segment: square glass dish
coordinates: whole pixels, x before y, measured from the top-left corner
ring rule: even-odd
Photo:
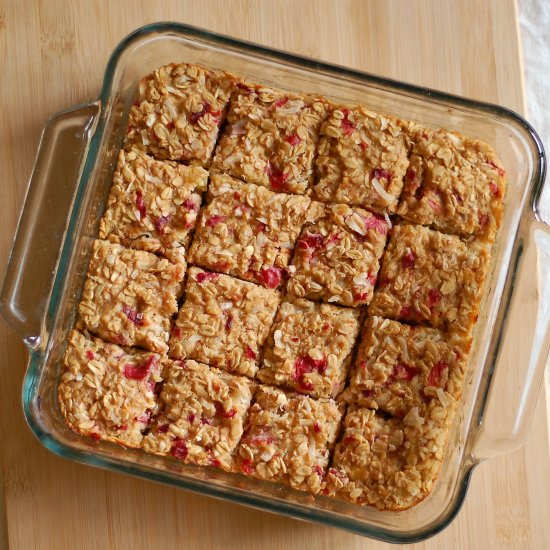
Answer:
[[[106,69],[102,92],[97,100],[57,114],[45,126],[0,298],[1,312],[29,347],[30,359],[23,387],[24,412],[30,427],[45,447],[61,456],[94,466],[129,473],[242,504],[342,528],[360,534],[397,543],[418,541],[437,533],[453,519],[463,502],[474,466],[486,458],[515,449],[522,443],[531,420],[550,345],[550,230],[537,213],[546,170],[542,142],[526,121],[509,110],[274,51],[179,24],[161,23],[143,27],[126,38],[115,50]],[[283,486],[217,470],[199,467],[76,436],[64,422],[57,401],[57,384],[68,333],[74,323],[91,251],[110,188],[118,153],[124,138],[128,116],[140,79],[157,67],[173,62],[193,63],[224,70],[255,81],[299,92],[324,95],[334,100],[362,104],[374,110],[417,121],[429,126],[448,128],[488,142],[495,148],[508,174],[503,221],[497,237],[469,362],[467,383],[452,429],[443,466],[432,493],[422,503],[402,512],[384,512],[319,495],[314,497]]]

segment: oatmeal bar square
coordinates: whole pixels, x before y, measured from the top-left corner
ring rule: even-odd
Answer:
[[[79,309],[82,320],[88,330],[106,340],[120,345],[137,346],[156,352],[165,352],[168,348],[171,316],[177,312],[177,299],[186,268],[183,262],[174,263],[148,252],[129,249],[106,241],[96,240],[93,247],[93,251]]]
[[[423,225],[427,225],[442,232],[465,236],[473,234],[480,236],[484,235],[492,241],[501,219],[503,198],[505,190],[505,172],[491,147],[480,141],[464,137],[457,133],[416,127],[410,132],[414,144],[397,213],[409,221]]]
[[[348,500],[355,504],[372,506],[382,510],[400,511],[409,508],[424,499],[430,492],[437,478],[445,452],[450,424],[455,410],[453,406],[444,407],[433,402],[423,419],[415,408],[404,418],[385,418],[371,409],[351,407],[348,411],[345,419],[343,436],[336,446],[332,462],[323,485],[322,493]]]
[[[155,409],[155,385],[162,380],[161,376],[160,355],[134,350],[126,350],[117,345],[106,343],[97,338],[89,337],[73,329],[69,336],[68,346],[64,357],[62,373],[58,391],[58,398],[61,411],[69,427],[77,433],[98,440],[110,441],[129,447],[139,448],[145,430],[149,423],[150,412]]]
[[[233,94],[227,118],[228,124],[221,137],[214,156],[213,167],[220,171],[228,173],[247,182],[264,186],[274,191],[298,194],[308,194],[313,183],[313,160],[318,140],[320,126],[326,115],[327,103],[319,98],[291,94],[265,87],[241,84]]]
[[[425,323],[435,327],[448,327],[452,324],[457,333],[469,334],[476,321],[489,257],[486,247],[472,243],[467,245],[457,236],[444,234],[422,226],[400,225],[394,228],[383,258],[378,287],[369,306],[369,314],[394,319]]]
[[[166,360],[164,383],[159,399],[160,413],[148,435],[143,439],[142,448],[147,452],[160,455],[171,455],[186,462],[202,465],[210,465],[230,470],[232,462],[232,455],[243,433],[244,418],[252,399],[253,383],[245,377],[234,376],[203,364],[190,360],[174,361]]]
[[[390,221],[368,211],[343,205],[326,205],[325,214],[312,224],[304,227],[297,243],[291,267],[288,291],[296,296],[354,307],[370,303],[380,266],[379,260],[383,253],[390,225]]]
[[[208,69],[189,64],[171,64],[157,69],[140,82],[138,97],[130,111],[127,139],[127,146],[135,146],[143,149],[157,159],[177,160],[202,165],[208,164],[214,148],[234,84],[234,78],[222,72]]]
[[[321,482],[328,464],[330,452],[337,437],[342,413],[338,405],[332,400],[316,400],[304,395],[288,393],[280,389],[268,386],[261,386],[257,391],[245,427],[245,433],[238,448],[235,461],[237,470],[245,474],[264,480],[283,482],[296,489],[317,493],[321,487]]]
[[[174,358],[189,358],[231,372],[254,377],[258,368],[259,355],[268,333],[280,301],[280,292],[268,289],[221,274],[204,271],[193,266],[188,272],[185,302],[179,312],[170,341],[170,355]]]
[[[362,106],[346,107],[342,106],[335,109],[321,128],[321,135],[316,163],[318,181],[314,188],[315,198],[325,202],[336,202],[366,207],[379,212],[387,211],[391,213],[395,211],[408,164],[406,139],[401,123],[394,118],[369,111]]]
[[[355,341],[359,331],[359,311],[326,304],[318,304],[302,299],[288,297],[279,308],[264,350],[263,363],[256,377],[265,383],[286,386],[299,392],[309,394],[315,397],[335,397],[343,388]]]
[[[382,410],[394,416],[403,417],[415,406],[422,412],[431,399],[437,399],[443,403],[451,398],[457,401],[460,397],[465,367],[461,352],[449,344],[444,333],[436,329],[418,326],[411,326],[379,317],[368,318],[362,330],[362,340],[355,358],[348,390],[351,401],[359,405]]]
[[[187,166],[169,161],[159,161],[136,149],[129,151],[121,150],[105,214],[101,220],[99,237],[129,247],[155,253],[180,252],[183,257],[188,245],[201,203],[201,193],[207,189],[208,172],[199,166]]]
[[[289,263],[296,239],[302,226],[305,223],[311,200],[307,197],[274,193],[265,188],[252,184],[245,184],[224,174],[214,174],[211,179],[208,194],[208,205],[203,209],[189,256],[189,262],[205,268],[230,274],[240,278],[258,283],[269,288],[277,288],[283,280],[283,275]]]

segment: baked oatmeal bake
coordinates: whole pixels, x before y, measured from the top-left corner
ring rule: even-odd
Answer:
[[[59,408],[69,427],[80,435],[163,457],[167,464],[189,463],[198,468],[220,468],[236,478],[246,476],[309,493],[308,499],[336,498],[386,511],[405,510],[427,498],[436,482],[469,371],[469,354],[505,193],[505,173],[492,147],[475,139],[377,112],[372,106],[336,104],[328,99],[266,87],[211,68],[172,63],[143,78],[130,113],[127,137],[114,172],[113,183],[92,252],[76,325],[69,337],[58,388]]]

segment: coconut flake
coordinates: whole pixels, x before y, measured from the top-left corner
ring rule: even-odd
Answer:
[[[224,164],[235,164],[240,162],[243,158],[243,153],[239,151],[231,155],[230,155],[225,159]]]
[[[456,147],[460,147],[462,144],[462,140],[457,136],[451,133],[449,133],[448,136],[450,140]]]
[[[392,195],[391,195],[385,191],[385,190],[377,178],[373,178],[372,177],[371,182],[375,190],[385,202],[390,203],[394,200]]]
[[[282,340],[282,332],[281,330],[278,330],[274,331],[274,339],[275,347],[279,347],[280,348],[284,347]]]
[[[424,420],[419,414],[419,407],[412,407],[402,421],[405,425],[414,427],[420,429],[424,422]]]
[[[150,144],[150,141],[146,130],[144,128],[143,130],[141,130],[142,143],[146,146]]]
[[[352,281],[355,286],[367,286],[370,284],[369,281],[369,274],[368,272],[366,273],[362,273],[355,276]]]
[[[366,234],[366,228],[360,224],[358,222],[357,217],[354,215],[347,218],[345,223],[349,228],[363,236]]]
[[[288,115],[294,114],[298,112],[302,109],[303,103],[301,100],[297,100],[293,101],[288,101],[282,106],[277,109],[277,114]]]
[[[185,97],[185,94],[179,90],[171,86],[167,85],[166,88],[167,91],[171,93],[180,97]]]
[[[246,131],[245,127],[246,119],[241,119],[236,122],[236,123],[232,125],[230,135],[245,135]]]
[[[195,334],[187,338],[185,342],[186,345],[192,345],[200,341],[201,337],[199,336],[201,335]]]
[[[449,402],[448,398],[444,390],[440,387],[438,387],[436,391],[438,398],[440,402],[444,407],[448,406]]]
[[[392,223],[388,213],[385,209],[383,212],[385,220],[388,226],[388,229],[391,229],[392,227]]]

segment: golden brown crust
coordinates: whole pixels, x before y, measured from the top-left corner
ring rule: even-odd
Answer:
[[[105,213],[101,221],[99,237],[132,248],[163,254],[176,251],[185,257],[185,251],[189,243],[201,203],[201,195],[207,188],[208,172],[199,166],[187,166],[168,161],[160,161],[136,149],[128,151],[121,151]]]
[[[492,243],[502,215],[502,201],[505,191],[505,172],[491,147],[483,142],[462,136],[458,133],[444,130],[436,130],[413,125],[411,133],[413,148],[397,214],[411,222],[430,226],[442,232],[466,236],[474,234]]]
[[[338,434],[342,411],[333,400],[315,400],[307,396],[289,393],[275,387],[261,386],[257,391],[248,418],[244,435],[239,446],[235,464],[236,471],[264,480],[285,482],[296,489],[317,493],[321,487],[321,482],[328,464],[330,452]]]
[[[339,204],[339,205],[323,205],[323,214],[317,213],[318,219],[312,224],[305,226],[295,248],[292,264],[289,270],[290,276],[287,290],[296,296],[347,306],[356,307],[370,303],[380,266],[379,260],[383,252],[391,222],[368,211]]]
[[[252,398],[253,388],[251,381],[244,377],[234,376],[219,370],[191,360],[174,361],[165,360],[165,380],[159,399],[160,413],[156,419],[153,426],[142,442],[142,448],[147,452],[160,455],[170,455],[183,461],[197,464],[214,466],[229,470],[232,464],[232,454],[242,435],[244,420]]]
[[[252,184],[245,184],[229,176],[221,174],[213,174],[209,187],[207,204],[202,213],[190,252],[190,262],[210,270],[231,274],[242,279],[251,281],[269,288],[277,288],[283,283],[286,270],[301,227],[305,223],[311,200],[307,197],[274,193],[263,187]]]
[[[106,241],[95,240],[93,251],[79,309],[80,316],[88,330],[107,341],[127,346],[140,346],[151,351],[160,352],[167,352],[171,317],[177,310],[177,299],[185,271],[185,262],[172,263],[168,259],[160,258],[149,252],[129,249]]]
[[[127,351],[119,346],[103,342],[99,339],[87,336],[73,329],[69,336],[68,346],[64,357],[62,374],[58,390],[58,398],[61,411],[68,425],[77,433],[93,438],[118,443],[127,447],[139,447],[145,431],[149,424],[150,412],[155,406],[155,385],[161,381],[160,355],[135,350]]]
[[[387,318],[427,324],[435,327],[448,328],[452,325],[465,336],[470,334],[476,321],[489,259],[489,250],[484,246],[467,245],[457,236],[444,234],[422,226],[400,225],[394,227],[383,258],[377,289],[369,306],[369,313]]]
[[[422,413],[431,399],[438,399],[443,407],[460,398],[464,376],[465,366],[461,350],[454,349],[445,333],[433,328],[407,325],[379,317],[370,317],[363,326],[361,342],[355,358],[346,399],[358,405],[385,412],[403,419],[414,406]],[[445,393],[450,394],[453,399],[449,400]]]
[[[179,312],[170,341],[170,356],[174,358],[188,358],[238,374],[254,377],[258,368],[260,351],[267,336],[280,300],[279,292],[236,279],[230,276],[206,271],[193,267],[188,271],[186,300]]]
[[[226,73],[215,71],[190,64],[170,64],[157,69],[140,82],[138,98],[130,110],[128,131],[126,145],[141,148],[156,158],[185,161],[195,164],[208,165],[215,145],[234,83],[234,79]]]
[[[365,207],[381,213],[385,211],[391,213],[395,212],[403,184],[403,180],[408,164],[405,136],[400,122],[392,117],[372,112],[361,106],[350,107],[342,106],[333,110],[332,114],[322,127],[318,155],[316,162],[318,181],[314,188],[315,198],[325,202],[337,202]]]
[[[257,375],[258,379],[267,384],[281,385],[318,398],[335,397],[342,390],[351,356],[359,330],[359,311],[326,304],[318,304],[302,299],[288,297],[280,306],[265,347],[262,365]]]
[[[313,160],[319,137],[319,127],[326,116],[327,102],[309,96],[292,94],[278,90],[246,83],[239,86],[233,94],[227,119],[228,125],[219,142],[213,164],[214,169],[224,172],[248,182],[264,186],[273,191],[298,194],[309,194],[313,179]]]

